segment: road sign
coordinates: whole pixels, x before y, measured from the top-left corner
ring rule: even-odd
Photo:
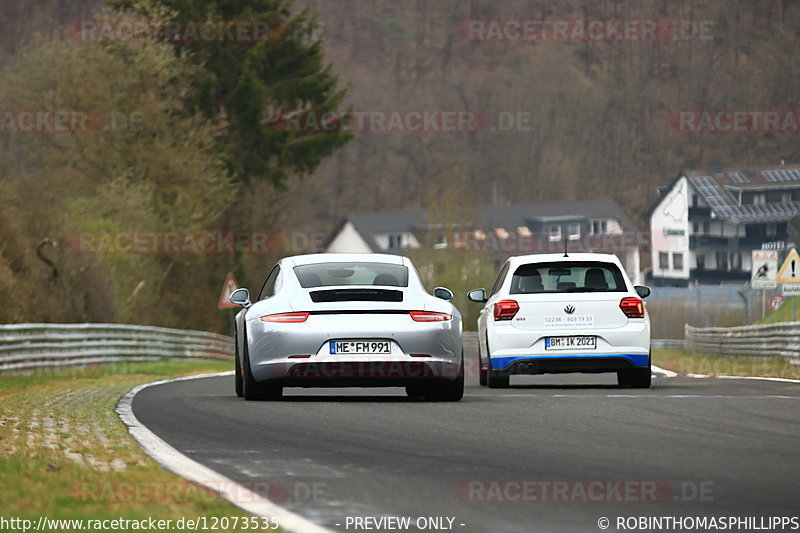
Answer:
[[[770,298],[769,305],[772,311],[776,311],[785,303],[786,299],[784,296],[778,295],[774,295]]]
[[[230,294],[239,288],[237,283],[232,273],[228,273],[218,300],[217,309],[229,309],[238,307],[238,305],[230,302]]]
[[[777,285],[775,280],[777,271],[778,261],[778,252],[774,250],[753,250],[752,255],[751,287],[755,289],[774,289]]]
[[[800,284],[788,283],[783,283],[782,286],[782,294],[786,296],[796,296],[800,295]]]
[[[778,271],[777,277],[774,279],[778,282],[783,283],[800,283],[800,256],[796,250],[797,249],[792,249],[784,262]]]

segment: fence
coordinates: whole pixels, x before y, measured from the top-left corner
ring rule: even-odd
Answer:
[[[686,341],[683,339],[651,339],[651,347],[658,349],[684,349],[686,346]]]
[[[138,361],[179,358],[197,359],[202,358],[233,359],[233,339],[227,336],[206,332],[146,326],[114,324],[12,324],[0,326],[0,372],[25,370],[39,367],[98,364],[119,361]],[[698,328],[685,325],[685,346],[689,351],[711,355],[778,356],[789,358],[800,358],[800,322],[723,328]],[[464,331],[464,346],[470,352],[477,351],[477,333]],[[658,348],[683,348],[683,340],[655,340],[651,343]]]
[[[100,364],[118,361],[135,361],[156,360],[164,358],[199,358],[232,359],[234,350],[233,341],[230,337],[207,332],[135,325],[86,323],[88,324],[20,324],[0,325],[0,373],[11,371],[22,371],[39,367]]]
[[[796,322],[781,323],[723,328],[718,327],[704,328],[698,328],[685,325],[685,335],[687,348],[690,352],[712,355],[750,356],[758,357],[775,356],[790,358],[800,358],[800,323]]]

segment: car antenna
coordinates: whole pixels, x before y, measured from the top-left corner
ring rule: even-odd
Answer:
[[[564,242],[564,256],[562,257],[569,257],[567,247],[568,249],[568,237],[565,237]]]

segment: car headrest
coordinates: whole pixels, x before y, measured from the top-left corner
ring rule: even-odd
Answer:
[[[531,293],[543,291],[543,285],[541,277],[538,271],[534,271],[531,275],[519,276],[516,279],[516,289],[521,293]]]
[[[586,288],[602,290],[608,289],[608,285],[606,281],[603,269],[597,268],[591,268],[586,271],[584,285]]]
[[[373,281],[373,285],[388,286],[399,286],[398,280],[393,276],[389,274],[380,274],[375,277]]]

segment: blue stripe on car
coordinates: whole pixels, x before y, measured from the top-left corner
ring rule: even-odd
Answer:
[[[530,361],[535,360],[560,359],[564,358],[575,359],[607,358],[616,357],[624,358],[629,360],[635,365],[641,367],[647,366],[649,362],[649,354],[559,354],[551,356],[516,356],[496,358],[491,358],[491,368],[495,370],[504,369],[517,360],[526,360]]]

